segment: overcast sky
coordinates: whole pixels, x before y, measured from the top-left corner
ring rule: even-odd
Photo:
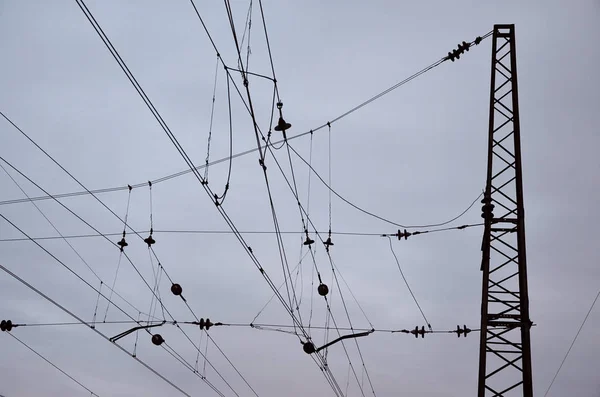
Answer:
[[[600,60],[600,5],[599,1],[496,2],[406,2],[376,1],[265,1],[263,5],[284,114],[293,136],[319,126],[447,54],[459,43],[489,32],[495,23],[516,24],[529,282],[534,394],[544,394],[600,286],[597,222],[600,135],[596,118],[600,103],[598,67]],[[89,189],[134,185],[184,170],[187,166],[108,52],[75,1],[0,1],[0,109]],[[452,63],[447,62],[331,126],[331,178],[333,187],[348,200],[397,223],[417,225],[444,222],[462,212],[485,186],[490,73],[491,38]],[[205,162],[217,55],[188,1],[89,1],[89,8],[195,164]],[[232,234],[156,233],[155,251],[168,275],[180,285],[194,313],[216,322],[249,324],[271,297],[273,292]],[[477,386],[479,333],[458,339],[454,334],[428,335],[423,339],[403,334],[376,333],[360,339],[360,347],[376,396],[473,396]],[[452,330],[459,324],[479,328],[481,297],[481,228],[414,236],[392,244],[413,291],[434,330]],[[342,293],[354,328],[411,329],[425,324],[401,277],[385,237],[334,235],[331,255],[339,273]],[[41,326],[14,328],[12,333],[100,396],[175,396],[177,391],[86,326]],[[334,395],[321,372],[293,335],[241,327],[213,327],[209,334],[261,397]],[[0,242],[0,263],[86,321],[93,319],[98,295],[31,241]],[[152,186],[152,214],[154,230],[230,230],[196,179],[188,174]],[[0,395],[86,396],[90,394],[3,332],[1,336]],[[269,200],[257,152],[234,159],[229,191],[223,207],[240,231],[274,231]],[[600,308],[594,308],[549,396],[600,396]],[[6,121],[0,118],[0,156],[52,194],[78,191],[82,188]],[[75,320],[7,274],[0,271],[0,318],[18,323],[51,323]],[[199,396],[216,394],[194,374],[139,332],[136,355],[189,394]],[[373,395],[354,342],[345,343],[356,374],[356,381],[341,343],[329,348],[328,363],[345,395],[359,396],[362,381],[365,395]],[[313,174],[309,182],[307,166],[291,154],[300,198],[319,232],[328,230],[328,192]],[[70,239],[70,243],[105,283],[112,284],[119,258],[118,249],[100,237]],[[302,231],[297,204],[270,153],[265,164],[281,231]],[[305,323],[313,310],[312,325],[325,326],[325,304],[316,293],[317,282],[310,254],[293,273]],[[196,2],[225,64],[236,68],[235,46],[222,2]],[[333,196],[332,227],[334,232],[395,233],[396,227],[359,212]],[[210,159],[219,159],[229,154],[227,84],[222,66],[218,68]],[[103,233],[121,233],[123,224],[90,195],[61,199],[65,205]],[[58,235],[31,202],[0,205],[0,213],[32,237]],[[206,357],[231,385],[230,389],[208,364],[205,375],[225,396],[253,394],[211,341]],[[148,312],[153,295],[129,262],[122,260],[114,289],[140,310]],[[284,280],[275,234],[249,234],[244,237],[277,287]],[[259,6],[254,2],[250,35],[249,71],[271,75]],[[233,153],[257,147],[252,123],[237,94],[232,92]],[[36,203],[63,235],[95,234],[93,230],[51,199]],[[43,240],[39,243],[94,287],[101,283],[63,240]],[[250,88],[259,126],[268,131],[273,87],[269,80],[252,77]],[[327,257],[319,242],[315,256],[318,268],[331,291],[332,311],[340,328],[349,324]],[[150,227],[149,189],[143,187],[132,190],[128,218],[132,228],[146,232]],[[156,265],[140,238],[128,233],[126,253],[151,286]],[[153,328],[193,367],[198,353],[176,326]],[[328,175],[328,131],[322,128],[312,138],[312,165],[324,178]],[[185,304],[172,293],[165,275],[158,287],[166,307],[177,321],[195,320]],[[274,298],[255,323],[292,324],[282,305]],[[122,190],[97,196],[118,215],[124,218],[129,194]],[[291,269],[304,253],[300,234],[285,234],[283,240]],[[0,169],[0,201],[25,198],[18,186]],[[226,182],[227,161],[209,168],[209,187],[220,195]],[[231,4],[238,36],[242,37],[249,0],[232,0]],[[1,161],[1,164],[30,197],[44,193]],[[24,237],[11,224],[0,219],[0,240]],[[96,329],[109,337],[129,329],[129,324],[99,324]],[[290,142],[307,160],[311,155],[311,138],[306,136]],[[481,222],[478,205],[452,225]],[[197,345],[202,334],[197,326],[180,325]],[[287,176],[291,176],[286,150],[274,151]],[[117,342],[131,353],[137,335],[132,334]],[[106,321],[128,319],[111,306]],[[105,319],[106,299],[99,299],[97,321]],[[134,317],[139,313],[118,297],[114,301]],[[326,335],[314,329],[315,344],[322,344]],[[242,89],[240,74],[232,74]]]

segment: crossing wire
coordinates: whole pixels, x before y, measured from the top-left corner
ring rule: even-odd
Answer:
[[[288,146],[287,154],[290,164],[292,179],[292,184],[289,180],[273,151],[271,147],[267,148],[271,153],[274,160],[286,183],[293,195],[298,205],[302,221],[303,227],[304,227],[308,238],[308,232],[304,220],[304,216],[306,216],[306,220],[313,228],[316,233],[316,228],[309,216],[307,212],[301,204],[297,189],[295,183],[293,164],[289,150],[289,145],[286,141],[285,145]],[[343,349],[348,359],[350,366],[360,388],[362,394],[364,397],[364,392],[362,386],[358,380],[358,378],[344,343],[342,342]],[[330,305],[326,296],[325,297],[327,312],[327,323],[331,317],[337,329],[337,324],[333,316]],[[321,277],[317,267],[316,261],[312,250],[309,244],[309,249],[316,272],[320,282],[321,281]],[[364,371],[366,371],[366,367],[357,341],[355,340]],[[327,253],[333,271],[333,275],[337,283],[337,279],[332,260],[329,252],[327,249]],[[341,296],[349,323],[352,324],[342,295]],[[374,388],[367,371],[367,376],[373,393],[375,396]],[[317,232],[318,237],[321,241],[321,243],[325,244],[325,242]],[[266,169],[263,167],[265,174],[266,176]],[[341,336],[338,329],[338,335]]]
[[[78,180],[67,170],[34,141],[22,130],[12,122],[10,123],[32,143],[48,157],[68,175],[97,200],[102,205],[127,227],[136,234],[139,238],[143,240],[143,238],[139,233],[134,230],[112,210],[96,196],[92,193]],[[104,33],[83,1],[76,0],[77,4],[84,13],[96,31],[103,40],[104,41],[103,33]],[[124,255],[134,268],[144,283],[160,303],[163,310],[165,309],[161,299],[153,290],[134,264],[126,254]],[[62,206],[80,219],[100,235],[101,235],[109,241],[107,237],[103,235],[96,229],[57,200],[56,198],[51,197]],[[216,368],[209,362],[211,366],[223,381],[235,392]],[[196,346],[190,338],[182,329],[181,331],[184,335],[193,346]],[[36,186],[46,193],[47,197],[51,195],[36,184]],[[121,57],[116,54],[116,55],[110,51],[116,59]],[[152,251],[158,261],[160,262],[153,249]],[[208,385],[212,387],[206,379],[203,379]],[[132,82],[137,82],[133,76],[130,77],[133,78]],[[35,183],[21,173],[25,177],[31,182],[35,184]],[[173,318],[168,310],[167,312],[171,318]],[[230,360],[226,357],[229,363],[233,365]],[[123,65],[126,69],[128,70],[127,66]],[[234,367],[235,371],[240,372]],[[112,241],[111,243],[116,246]],[[108,43],[106,43],[108,48]],[[3,158],[2,160],[6,162]]]
[[[1,264],[0,265],[0,269],[18,281],[61,310],[81,323],[87,325],[81,318],[66,308],[32,285],[17,275]],[[182,394],[186,396],[191,397],[191,395],[187,393],[173,382],[143,361],[136,357],[131,356],[129,352],[124,348],[116,343],[112,343],[108,337],[95,328],[89,327],[94,332],[102,337],[112,345],[115,346],[142,365]],[[60,262],[59,260],[49,253],[49,255],[53,257]]]
[[[116,243],[112,242],[109,238],[77,214],[64,204],[55,198],[38,184],[6,160],[0,156],[0,160],[4,162],[15,171],[43,192],[51,197],[60,205],[97,233],[100,236],[106,239],[112,246],[119,247]],[[100,292],[80,276],[51,254],[37,242],[33,240],[23,231],[3,215],[1,213],[0,216],[55,259],[58,261],[81,280],[98,293]],[[22,130],[17,127],[18,130],[32,143],[47,156],[68,175],[73,179],[81,186],[85,189],[85,186],[70,173]],[[160,299],[128,255],[124,252],[123,255],[131,265],[147,287],[158,300],[163,308],[165,307]],[[140,234],[133,229],[103,202],[94,195],[91,195],[98,201],[142,240],[144,239]],[[220,378],[228,385],[229,384],[215,367],[209,362],[211,366]],[[186,332],[180,329],[188,341],[195,347],[195,345]],[[210,387],[212,387],[207,379],[201,379]],[[129,314],[120,309],[124,314],[133,319]],[[170,312],[166,310],[167,314],[174,320]],[[110,300],[104,295],[102,296],[110,302]]]
[[[360,104],[325,123],[299,134],[287,137],[288,141],[303,137],[310,134],[311,136],[316,132],[342,119],[378,99],[388,94],[426,72],[440,65],[443,61],[437,61],[424,68],[403,80],[384,90]],[[211,163],[197,166],[194,170],[200,170],[208,166],[214,165],[259,151],[263,150],[267,147],[282,144],[286,141],[282,139],[275,142],[270,142],[258,147],[252,148],[242,152],[210,162]],[[129,186],[118,186],[88,191],[82,191],[58,194],[55,195],[56,198],[62,198],[92,194],[97,194],[108,193],[127,189]],[[192,169],[187,169],[158,178],[150,181],[154,184],[160,183],[169,180],[194,172]],[[191,2],[215,50],[218,55],[218,50],[207,28],[196,7],[195,3]],[[4,205],[22,203],[28,200],[19,199],[17,200],[8,200],[0,201],[0,205]],[[51,199],[48,196],[32,197],[33,201]],[[0,110],[0,115],[8,122],[16,127],[12,121]],[[145,186],[147,182],[130,185],[135,189]],[[491,32],[481,37],[484,39],[490,36]],[[229,69],[221,58],[221,62],[226,69]]]
[[[219,327],[249,328],[258,330],[275,331],[275,328],[286,329],[293,329],[294,325],[290,324],[258,323],[218,322],[213,325]],[[83,325],[91,327],[92,322],[51,322],[49,323],[14,323],[12,328],[23,327],[47,327],[76,326]],[[381,333],[405,333],[405,329],[391,328],[379,328],[371,325],[371,328],[353,327],[331,327],[331,329],[336,329],[342,331],[351,331]],[[119,321],[109,321],[97,325],[110,324],[139,324],[139,321],[133,320],[121,320]],[[424,331],[428,334],[445,334],[456,333],[456,329],[451,330],[440,330]],[[190,325],[197,326],[197,321],[178,321],[177,324],[184,325]],[[313,329],[326,330],[326,326],[312,326]],[[156,320],[149,323],[151,324],[160,324],[164,322]],[[170,325],[177,325],[170,321],[166,321],[165,324]],[[489,329],[506,329],[506,327],[493,327]],[[480,332],[480,329],[469,329],[473,332]],[[291,335],[295,335],[292,331]]]
[[[265,180],[269,193],[269,197],[271,198],[266,171],[264,164],[265,159],[259,139],[259,129],[257,124],[252,106],[251,99],[246,77],[244,75],[244,80],[248,99],[248,103],[245,102],[239,89],[235,86],[237,91],[253,120],[253,125],[257,142],[257,148],[263,168]],[[323,365],[321,368],[327,380],[336,394],[344,395],[342,390],[321,355],[317,355]],[[242,66],[241,54],[237,40],[230,7],[229,2],[225,0],[225,5],[227,9],[239,59]],[[215,44],[195,4],[193,0],[190,0],[195,12],[211,42],[216,52],[219,53]],[[308,337],[307,333],[301,326],[301,322],[296,319],[294,315],[290,300],[290,307],[286,306],[284,299],[280,295],[279,299],[283,305],[290,314],[295,324],[299,324],[301,330],[306,337]],[[248,250],[239,232],[236,236],[259,268],[262,274],[266,277],[264,270],[256,260],[251,250]],[[219,211],[226,220],[230,227],[237,230],[232,222],[221,206],[218,206]],[[194,172],[195,168],[189,160],[190,171]],[[273,213],[273,219],[277,229],[277,222],[275,213]],[[273,284],[268,280],[274,292],[278,293]],[[171,135],[170,130],[164,128],[168,135]],[[180,152],[185,159],[186,156],[182,149]],[[208,194],[209,192],[208,186],[203,185]],[[315,356],[310,357],[317,363]],[[196,177],[202,182],[201,178]],[[273,205],[270,206],[274,210]]]
[[[93,270],[91,266],[60,231],[35,202],[32,201],[32,203],[37,210],[51,226],[59,235],[56,239],[62,239],[71,249],[86,266],[95,277],[99,281],[101,286],[106,285],[97,273]],[[115,291],[114,292],[114,285],[113,288],[107,287],[111,291],[110,296],[107,300],[109,304],[113,304],[112,299],[113,292],[115,294],[136,311],[139,311],[139,309],[121,295]],[[25,196],[25,197],[29,198],[29,196],[26,192],[16,180],[12,176],[0,162],[0,167],[9,177],[13,182]],[[23,240],[30,240],[27,238],[23,238]]]
[[[196,168],[177,140],[139,84],[118,53],[110,41],[99,26],[87,8],[82,0],[76,0],[78,4],[98,34],[130,81],[153,115],[185,161],[200,183],[204,180],[198,173]],[[219,212],[234,231],[236,236],[259,270],[267,282],[274,290],[274,285],[243,238],[239,233],[222,206],[217,206]],[[214,195],[209,186],[201,183],[207,194],[212,198]],[[291,312],[292,318],[295,323],[302,325]],[[280,296],[280,299],[288,311],[290,310]],[[190,338],[190,342],[195,345]]]
[[[32,241],[47,254],[73,274],[85,284],[108,301],[108,297],[102,294],[100,290],[96,288],[74,271],[62,261],[44,247],[39,244],[39,243],[32,240]],[[21,233],[28,237],[28,235],[20,228],[2,214],[0,214],[0,217],[6,221]],[[113,303],[114,306],[133,321],[135,320],[131,315],[115,304]],[[176,355],[170,352],[170,354],[187,367],[191,365],[180,358],[176,357]],[[231,388],[228,383],[209,361],[209,364],[227,385]],[[15,278],[17,276],[4,267],[0,265],[1,268]],[[208,386],[214,389],[214,386],[205,378],[201,378]],[[83,324],[85,323],[80,317],[74,317]],[[180,329],[185,336],[189,339],[189,337],[184,331]],[[168,311],[167,311],[173,322],[176,322]],[[217,391],[218,394],[222,395],[221,391]],[[61,305],[60,309],[66,310]],[[23,283],[22,279],[16,278]],[[40,291],[34,289],[35,293]],[[95,330],[95,326],[90,328]],[[24,285],[30,286],[28,283]],[[150,333],[146,328],[146,332]],[[149,366],[148,368],[154,372]]]
[[[154,230],[154,233],[159,234],[163,233],[168,234],[233,234],[234,232],[230,230]],[[331,235],[366,237],[384,237],[393,236],[397,237],[397,234],[385,233],[361,232],[340,232],[332,231]],[[31,237],[32,240],[43,240],[68,239],[88,238],[97,237],[103,237],[97,234],[82,234],[78,235],[50,236]],[[483,226],[483,223],[478,223],[474,224],[469,224],[444,228],[420,231],[411,234],[423,234],[465,229],[468,228]],[[248,230],[246,231],[239,231],[240,234],[273,234],[277,232],[273,231],[264,231]],[[1,239],[0,242],[11,242],[28,241],[31,239],[14,237]],[[281,234],[305,234],[305,231],[280,231]],[[121,233],[104,233],[105,236],[116,236],[121,235]],[[328,232],[320,231],[319,234],[327,234]],[[147,233],[150,231],[139,231],[139,233]]]

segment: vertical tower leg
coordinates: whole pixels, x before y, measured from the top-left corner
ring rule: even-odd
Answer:
[[[482,261],[481,268],[483,275],[481,329],[478,396],[533,396],[531,364],[529,304],[528,293],[521,160],[515,34],[514,25],[495,25],[493,33],[487,180],[482,209],[485,226],[482,247]]]

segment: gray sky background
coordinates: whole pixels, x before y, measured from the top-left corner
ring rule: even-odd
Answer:
[[[599,135],[596,118],[599,107],[600,5],[599,1],[495,2],[402,2],[398,1],[263,2],[285,117],[293,125],[290,136],[322,124],[441,57],[463,40],[468,41],[491,30],[494,23],[516,23],[531,318],[538,325],[531,330],[535,395],[543,395],[599,287],[598,210]],[[0,6],[0,109],[90,189],[137,184],[185,169],[185,164],[73,1],[1,1]],[[415,225],[442,222],[461,212],[481,191],[485,184],[491,42],[490,38],[453,63],[448,62],[385,97],[332,125],[332,186],[347,199],[396,222]],[[216,55],[188,1],[90,1],[88,5],[195,164],[205,161]],[[182,285],[187,300],[198,316],[229,323],[250,323],[272,293],[233,235],[156,234],[155,250],[169,275]],[[474,395],[477,382],[479,336],[429,335],[416,341],[411,335],[376,333],[359,341],[377,395],[446,396]],[[481,294],[480,251],[481,228],[418,236],[392,244],[423,310],[435,329],[453,329],[458,324],[479,327]],[[11,332],[101,396],[175,395],[171,387],[84,326],[17,328]],[[233,327],[212,328],[211,335],[261,397],[332,395],[332,391],[293,335]],[[424,323],[401,278],[385,237],[334,236],[333,260],[375,328],[410,328]],[[1,242],[0,263],[88,321],[92,319],[97,295],[31,242]],[[0,393],[8,397],[86,395],[85,391],[4,333],[1,337]],[[154,229],[229,230],[196,180],[189,174],[153,186]],[[240,230],[273,231],[263,175],[255,153],[235,159],[225,208]],[[596,306],[554,386],[550,396],[600,396],[600,312]],[[4,120],[0,120],[0,155],[52,194],[81,190],[79,186]],[[0,276],[0,318],[19,323],[73,321],[69,317],[3,272]],[[140,333],[136,354],[193,396],[215,395],[204,383]],[[119,252],[100,237],[70,240],[103,281],[113,281]],[[361,214],[334,197],[332,208],[333,230],[341,232],[395,233],[396,227]],[[196,2],[227,65],[235,66],[235,51],[223,3]],[[270,155],[266,164],[282,231],[302,230],[295,202]],[[62,199],[63,203],[104,233],[120,233],[123,225],[90,196]],[[0,213],[34,237],[57,234],[30,203],[0,206]],[[219,69],[211,159],[228,155],[226,81]],[[128,262],[122,261],[115,290],[146,312],[152,295]],[[277,286],[284,281],[274,235],[247,235],[248,242]],[[237,95],[233,97],[234,153],[256,147],[252,124]],[[255,3],[251,36],[250,71],[271,74],[259,12]],[[348,397],[361,395],[340,344],[329,349],[329,365]],[[64,235],[94,232],[53,201],[37,203]],[[268,81],[254,78],[249,81],[261,129],[268,130],[272,87]],[[62,240],[47,240],[40,243],[96,287],[100,283]],[[147,187],[132,190],[129,222],[137,230],[149,230],[149,196]],[[310,216],[321,232],[328,228],[327,190],[311,177]],[[242,397],[252,393],[211,343],[207,357]],[[315,259],[332,290],[333,312],[340,327],[348,324],[325,254],[319,245]],[[128,234],[127,253],[148,281],[153,278],[145,243]],[[187,360],[194,364],[197,352],[174,326],[163,326],[159,332]],[[163,302],[178,321],[194,320],[164,279],[160,286]],[[311,304],[312,262],[303,260],[298,285],[303,295],[301,314],[307,318]],[[313,134],[313,166],[327,176],[327,130]],[[256,322],[290,324],[290,319],[274,300]],[[0,170],[0,201],[25,197],[5,173]],[[98,195],[119,216],[124,217],[127,191]],[[343,283],[342,288],[354,327],[370,327]],[[308,169],[295,158],[294,167],[303,204],[307,204]],[[297,265],[302,236],[287,234],[284,241],[291,266]],[[227,162],[210,168],[210,187],[220,193],[226,177]],[[239,33],[243,29],[248,0],[231,2]],[[324,302],[314,297],[313,325],[325,324]],[[23,237],[10,224],[1,220],[0,239]],[[234,395],[212,369],[205,374],[226,396]],[[359,379],[364,377],[354,343],[346,344]],[[30,196],[43,193],[14,172],[9,171]],[[294,140],[292,145],[308,158],[310,137]],[[455,224],[480,222],[478,205]],[[97,325],[108,337],[124,331],[128,326]],[[201,335],[196,326],[182,326],[197,344]],[[282,150],[275,154],[289,175],[288,155]],[[124,316],[111,307],[106,320],[123,320]],[[131,351],[134,334],[118,342]],[[101,300],[97,316],[102,320],[107,302]],[[372,394],[365,379],[365,396]],[[323,334],[312,334],[320,344]]]

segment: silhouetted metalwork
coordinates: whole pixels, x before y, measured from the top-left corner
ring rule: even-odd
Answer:
[[[165,341],[161,335],[159,334],[154,334],[151,339],[152,343],[157,346],[160,346],[161,344],[165,342]]]
[[[369,335],[374,332],[374,328],[370,330],[365,332],[358,333],[354,333],[346,335],[341,336],[329,342],[318,348],[316,348],[314,344],[310,341],[305,342],[301,342],[303,346],[303,350],[308,354],[312,354],[313,353],[318,352],[332,345],[345,339],[364,337]]]
[[[303,245],[308,246],[312,245],[315,241],[309,237],[308,232],[308,230],[305,230],[306,238],[304,242],[303,241]]]
[[[150,248],[153,244],[157,243],[156,242],[152,235],[153,233],[153,231],[151,227],[149,236],[145,239],[144,240],[148,246]]]
[[[11,320],[2,320],[0,323],[0,330],[3,332],[10,332],[14,326]]]
[[[408,232],[405,228],[403,232],[399,229],[397,233],[397,234],[394,235],[398,237],[398,240],[401,240],[403,236],[406,241],[411,235],[421,234],[420,233],[422,232],[412,232],[414,233]]]
[[[415,328],[411,330],[403,329],[395,332],[399,332],[409,334],[409,333],[414,335],[416,339],[420,334],[423,339],[426,333],[432,333],[432,331],[427,331],[425,330],[425,326],[422,326],[420,330],[418,326],[415,326]]]
[[[457,45],[457,49],[455,49],[450,52],[448,52],[448,55],[443,59],[447,59],[452,61],[453,62],[458,59],[460,59],[460,55],[464,54],[465,51],[469,51],[470,47],[473,45],[477,45],[484,39],[480,36],[478,36],[474,41],[473,43],[468,43],[464,41],[462,41],[462,43]]]
[[[222,325],[222,323],[212,323],[208,317],[206,320],[203,318],[201,318],[200,321],[192,322],[194,324],[199,326],[201,330],[202,330],[206,329],[207,331],[213,326],[218,325]]]
[[[182,294],[182,288],[180,284],[174,283],[171,287],[171,291],[174,295],[179,296]]]
[[[325,296],[328,294],[329,290],[328,286],[326,284],[322,283],[317,288],[319,295],[324,296]]]
[[[277,106],[277,107],[279,111],[279,118],[277,126],[274,127],[274,130],[283,132],[285,134],[286,130],[290,129],[292,125],[284,120],[282,115],[282,111],[283,103],[278,101]]]
[[[470,329],[465,325],[464,324],[462,330],[459,325],[457,325],[457,329],[455,332],[457,333],[457,337],[459,337],[463,334],[466,339],[468,333],[472,332],[472,330]]]
[[[122,235],[122,239],[116,244],[119,245],[121,253],[122,251],[123,253],[124,248],[129,245],[128,244],[125,239],[126,232],[124,231]]]
[[[115,342],[120,339],[136,331],[143,329],[147,329],[164,325],[167,321],[163,321],[163,322],[155,324],[147,325],[142,325],[134,327],[115,336],[108,339],[112,342]]]
[[[529,305],[527,283],[520,135],[515,38],[514,25],[495,25],[493,32],[487,182],[482,205],[482,216],[484,223],[481,269],[483,273],[481,329],[478,396],[533,396],[531,366]]]

